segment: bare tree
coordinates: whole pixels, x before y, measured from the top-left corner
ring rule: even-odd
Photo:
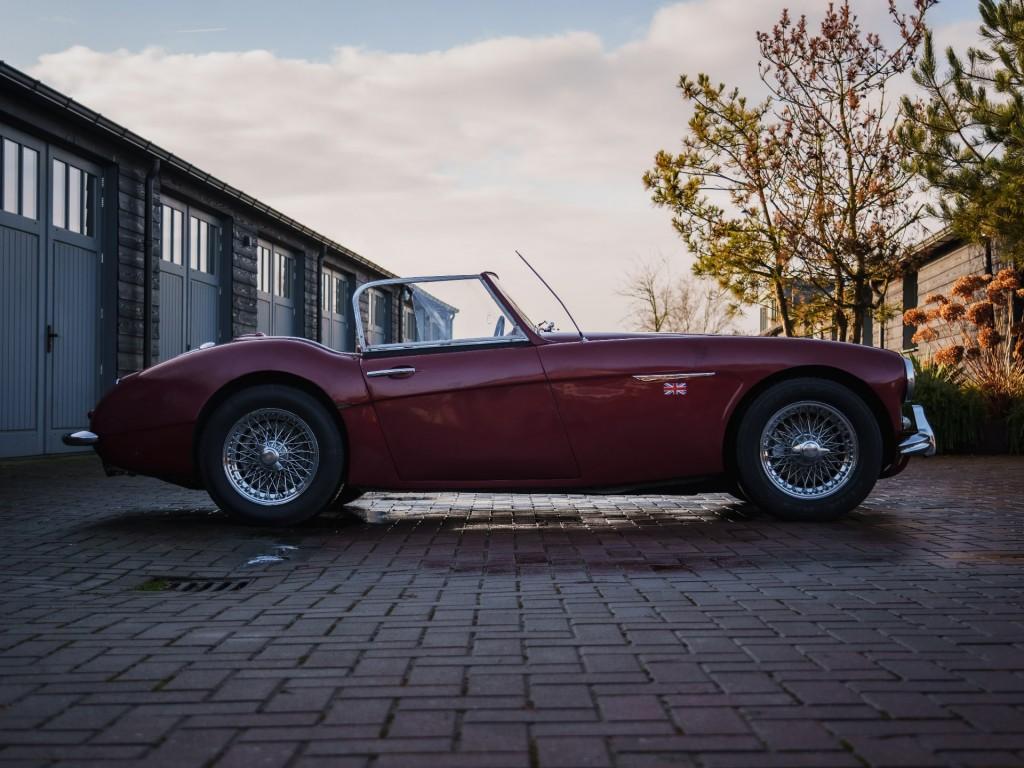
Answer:
[[[674,277],[667,262],[663,259],[655,262],[641,262],[627,277],[626,287],[619,293],[631,301],[630,322],[637,330],[659,332],[728,334],[737,332],[736,324],[740,311],[732,292],[716,282],[690,276]]]

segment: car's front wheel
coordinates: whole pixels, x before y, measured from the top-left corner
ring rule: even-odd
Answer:
[[[739,482],[751,502],[780,518],[794,520],[832,520],[857,507],[872,489],[881,471],[882,439],[877,419],[863,399],[846,387],[834,381],[814,378],[799,378],[778,383],[761,393],[743,415],[736,437],[736,469]]]
[[[324,406],[308,393],[292,387],[277,385],[259,385],[237,392],[219,406],[205,425],[199,444],[199,460],[207,490],[218,505],[233,516],[248,523],[267,525],[292,525],[313,517],[333,500],[340,486],[344,462],[344,447],[337,427]]]

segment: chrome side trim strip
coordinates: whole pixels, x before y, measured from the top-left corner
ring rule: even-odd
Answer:
[[[641,374],[633,375],[634,379],[644,382],[659,382],[681,380],[693,378],[699,378],[715,376],[717,372],[694,372],[690,373],[647,374]]]

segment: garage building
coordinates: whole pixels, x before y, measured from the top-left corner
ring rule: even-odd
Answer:
[[[153,365],[207,342],[223,342],[245,333],[304,336],[341,351],[354,350],[355,333],[350,300],[358,284],[394,275],[342,245],[314,231],[12,67],[0,62],[0,458],[63,452],[62,434],[87,427],[87,413],[118,376]],[[400,331],[395,297],[383,291],[370,291],[360,309],[370,338],[380,341],[396,339]]]

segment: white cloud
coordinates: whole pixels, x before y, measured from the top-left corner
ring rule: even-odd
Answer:
[[[285,59],[263,50],[183,56],[158,50],[99,52],[80,47],[41,57],[32,74],[181,156],[397,272],[409,274],[495,269],[530,299],[542,297],[515,262],[513,248],[522,249],[561,292],[586,328],[620,328],[628,305],[615,291],[632,261],[664,255],[689,261],[665,211],[652,208],[639,180],[657,149],[677,146],[687,114],[675,88],[680,73],[708,72],[715,78],[752,90],[757,84],[755,30],[771,27],[781,3],[744,0],[693,0],[659,10],[643,38],[609,50],[595,34],[576,32],[541,38],[498,38],[437,52],[406,54],[340,47],[327,62]],[[882,27],[884,3],[859,1],[868,28]],[[821,0],[794,0],[789,7],[817,15]]]

